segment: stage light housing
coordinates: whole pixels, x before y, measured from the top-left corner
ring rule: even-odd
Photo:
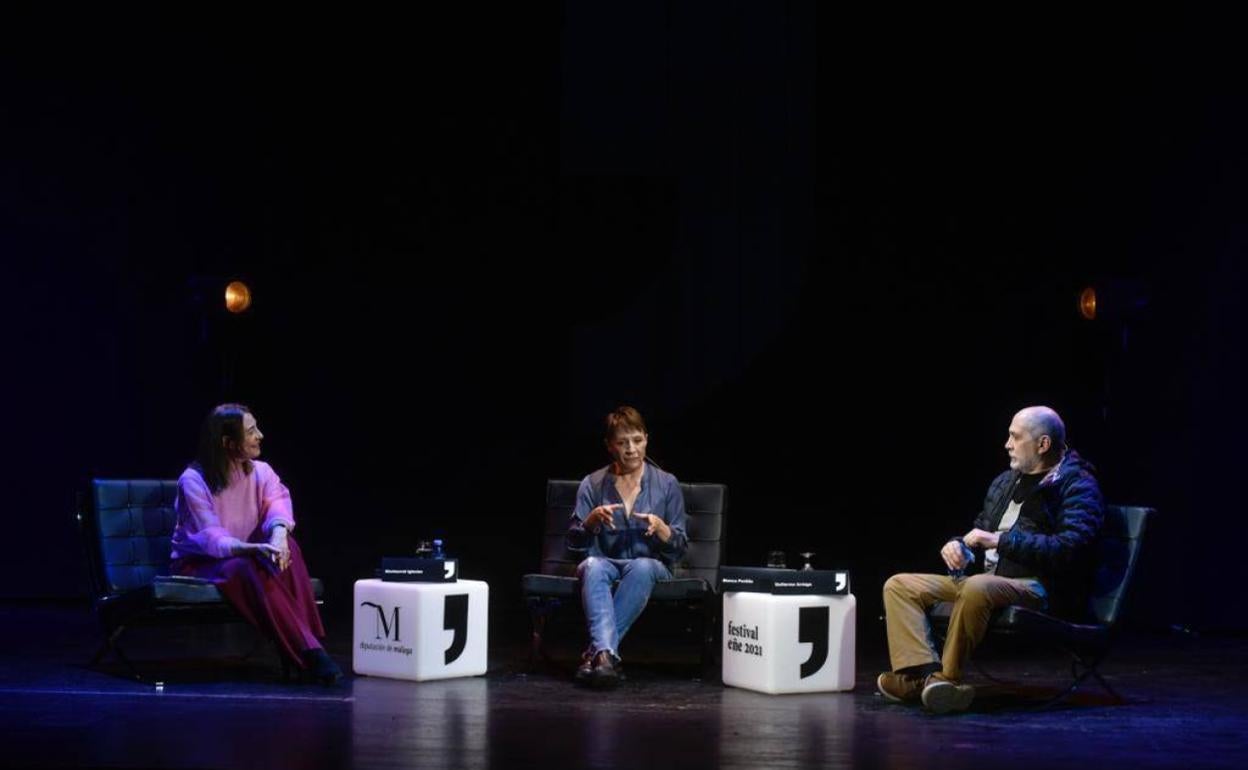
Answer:
[[[252,300],[252,296],[251,291],[247,285],[240,281],[233,281],[226,286],[225,291],[225,306],[228,311],[236,314],[244,312],[250,307]]]
[[[1082,291],[1079,297],[1079,312],[1082,317],[1087,320],[1095,320],[1097,313],[1097,297],[1095,289],[1089,286]]]

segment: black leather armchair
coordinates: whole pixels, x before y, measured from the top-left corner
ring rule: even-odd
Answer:
[[[1120,703],[1122,698],[1099,673],[1098,667],[1110,651],[1128,590],[1137,566],[1147,522],[1156,512],[1153,508],[1109,505],[1106,511],[1098,546],[1100,553],[1089,596],[1089,614],[1091,622],[1077,623],[1064,620],[1043,612],[1020,606],[1010,606],[996,612],[990,622],[989,635],[1017,636],[1040,640],[1065,651],[1071,658],[1072,683],[1053,700],[1061,700],[1075,691],[1087,678],[1092,677]],[[953,605],[942,601],[928,612],[934,632],[943,638]]]
[[[90,662],[95,666],[111,651],[137,679],[144,679],[119,643],[128,628],[140,626],[246,622],[225,600],[213,583],[201,579],[169,575],[171,538],[176,521],[173,506],[178,482],[167,480],[96,480],[92,482],[90,505],[80,505],[77,517],[85,548],[98,617],[106,638]],[[313,578],[313,588],[319,604],[323,593],[322,582]]]
[[[723,562],[726,528],[727,487],[720,484],[682,484],[680,486],[685,502],[689,543],[684,559],[673,569],[673,579],[657,582],[650,601],[684,606],[702,615],[704,658],[713,646],[714,634],[717,629],[718,603],[714,589],[717,570]],[[566,602],[580,609],[579,582],[575,572],[584,555],[566,551],[565,540],[569,519],[574,508],[579,482],[571,480],[548,480],[546,495],[546,509],[540,572],[526,575],[522,578],[522,592],[529,610],[532,626],[530,666],[540,657],[547,660],[544,637],[549,622]]]

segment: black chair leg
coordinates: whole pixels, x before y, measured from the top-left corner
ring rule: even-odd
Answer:
[[[1119,704],[1124,704],[1128,702],[1099,672],[1099,666],[1104,658],[1104,654],[1100,654],[1090,660],[1086,660],[1080,656],[1074,656],[1075,660],[1071,667],[1079,667],[1083,669],[1079,677],[1080,682],[1086,680],[1089,676],[1095,679],[1106,692]]]
[[[1070,685],[1057,695],[1033,707],[1037,710],[1047,709],[1064,701],[1078,690],[1080,686],[1090,678],[1094,678],[1114,699],[1119,705],[1124,704],[1128,701],[1116,691],[1104,678],[1099,672],[1097,668],[1104,656],[1100,655],[1089,661],[1077,654],[1068,650],[1072,658],[1071,663],[1071,672],[1072,680]]]
[[[712,681],[718,681],[722,675],[720,637],[721,628],[720,597],[712,596],[704,600],[702,613],[703,623],[701,658],[701,666],[704,680]]]
[[[551,664],[548,652],[545,648],[544,637],[547,625],[557,606],[540,599],[530,599],[529,604],[531,628],[530,648],[527,667],[529,672],[536,671],[539,659],[546,664]]]
[[[530,646],[527,667],[530,672],[535,671],[539,658],[544,657],[543,640],[543,633],[546,619],[535,614],[531,618],[532,631],[531,631]]]
[[[113,653],[122,663],[134,680],[144,684],[155,684],[142,674],[130,659],[124,653],[119,645],[113,644],[112,649]]]
[[[1089,660],[1069,649],[1063,650],[1071,656],[1071,683],[1057,694],[1029,707],[1035,710],[1044,710],[1060,704],[1072,695],[1089,678],[1095,678],[1102,688],[1112,696],[1118,704],[1124,704],[1128,701],[1117,692],[1099,672],[1098,667],[1104,656],[1103,654]],[[972,663],[979,674],[994,684],[1010,690],[1021,690],[1021,684],[1000,679],[987,672],[980,661],[972,658]]]
[[[113,651],[117,639],[121,634],[125,627],[119,627],[107,634],[97,650],[88,663],[88,667],[93,667],[99,664],[109,652]]]
[[[979,674],[994,684],[1006,687],[1010,687],[1011,683],[996,677],[989,673],[983,666],[981,662],[973,658],[972,659],[972,663]]]
[[[1097,669],[1094,667],[1087,672],[1092,675],[1103,688],[1120,704],[1124,704],[1128,701],[1107,682]]]
[[[119,642],[127,627],[121,624],[109,632],[89,662],[88,667],[98,666],[110,653],[122,664],[127,673],[129,678],[144,684],[153,685],[160,684],[146,677],[124,652]]]
[[[88,665],[93,667],[101,663],[110,652],[116,657],[134,674],[136,678],[142,680],[134,666],[124,654],[120,648],[119,640],[126,630],[126,626],[120,625],[107,634],[105,639],[91,659]]]

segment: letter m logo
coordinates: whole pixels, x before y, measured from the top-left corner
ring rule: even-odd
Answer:
[[[393,630],[393,641],[400,642],[400,607],[396,605],[388,623],[383,607],[381,605],[371,602],[362,602],[360,607],[369,606],[375,608],[377,612],[376,639],[389,638]]]

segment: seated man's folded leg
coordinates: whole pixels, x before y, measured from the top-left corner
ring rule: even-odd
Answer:
[[[1028,606],[1043,606],[1044,596],[1041,589],[1032,581],[978,574],[961,581],[958,597],[954,603],[943,652],[941,656],[943,678],[951,682],[961,682],[965,663],[986,632],[993,611],[1013,604]]]
[[[959,585],[946,575],[903,573],[891,576],[884,586],[883,596],[890,660],[893,672],[940,662],[940,657],[933,648],[927,611],[938,602],[956,600]]]
[[[902,573],[893,576],[885,583],[883,593],[891,670],[877,676],[877,690],[886,698],[895,702],[919,702],[925,677],[934,669],[939,669],[940,659],[932,644],[930,628],[926,613],[929,608],[940,601],[952,601],[956,596],[957,586],[951,578],[942,575]]]
[[[966,710],[975,696],[975,688],[962,682],[963,669],[971,653],[985,635],[993,611],[1012,604],[1022,604],[1028,606],[1043,606],[1044,597],[1042,588],[1035,582],[978,573],[958,583],[958,596],[954,603],[943,652],[941,657],[942,669],[925,680],[921,696],[922,703],[927,710],[937,713]]]

